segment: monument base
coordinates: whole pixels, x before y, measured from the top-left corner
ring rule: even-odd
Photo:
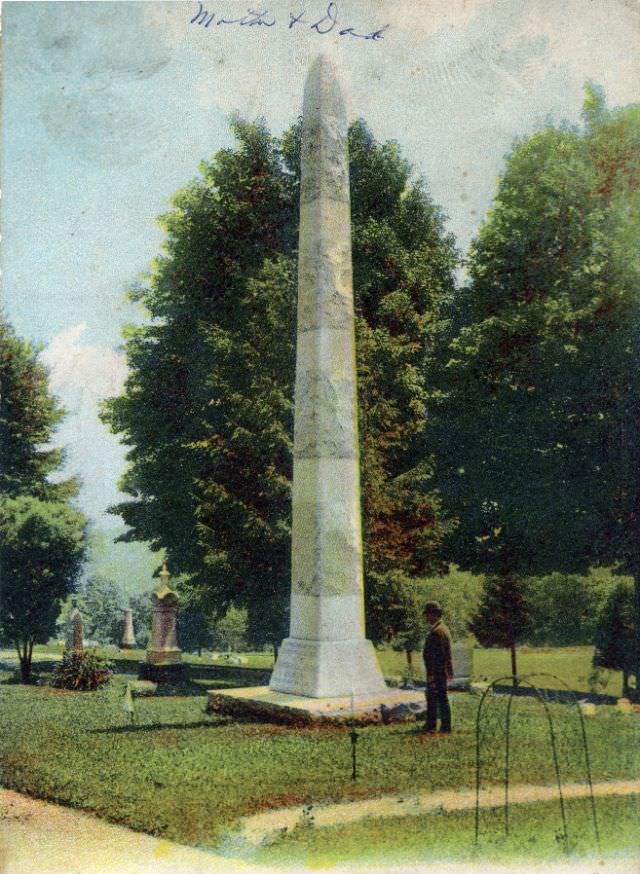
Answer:
[[[188,675],[188,666],[184,663],[180,662],[171,664],[153,664],[146,661],[139,662],[138,677],[141,680],[147,680],[152,682],[161,684],[181,682],[187,679]]]
[[[384,693],[326,698],[315,698],[276,692],[266,686],[208,691],[207,713],[252,718],[256,721],[296,725],[323,724],[370,724],[409,721],[424,713],[426,705],[424,693],[387,688]]]
[[[290,637],[283,640],[269,685],[270,691],[311,698],[332,698],[355,695],[384,695],[388,690],[379,668],[371,642],[365,639],[328,641],[299,639]]]

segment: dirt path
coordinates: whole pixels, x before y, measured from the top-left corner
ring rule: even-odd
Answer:
[[[436,810],[455,811],[475,809],[476,800],[475,790],[461,790],[385,796],[378,798],[315,806],[311,809],[300,807],[269,811],[243,819],[237,838],[253,846],[258,846],[286,827],[289,831],[312,816],[314,828],[356,822],[366,818],[383,818],[422,815]],[[510,803],[525,803],[551,800],[558,797],[558,787],[523,785],[512,786],[509,795]],[[594,796],[640,794],[640,779],[597,783],[593,785]],[[505,797],[504,788],[494,787],[481,793],[481,806],[486,807],[498,807],[504,804]],[[563,787],[563,797],[568,798],[588,797],[589,790],[585,784],[569,784]],[[640,865],[635,869],[640,874]]]
[[[183,846],[101,821],[85,813],[38,801],[7,790],[0,790],[0,874],[269,874],[281,869],[256,865]],[[511,865],[480,865],[437,862],[437,874],[506,874],[640,874],[639,863],[628,860],[595,860],[570,863]],[[354,802],[317,809],[315,813],[325,825],[339,817],[343,822],[347,810],[365,815],[397,815],[403,808],[407,813],[427,811],[426,797],[419,799],[420,809],[415,808],[413,799],[390,798],[367,802]],[[365,867],[351,864],[322,869],[323,873],[336,872],[343,874],[435,874],[432,864],[395,866],[370,864]],[[599,784],[598,791],[603,794],[620,791],[640,791],[640,780],[621,784]],[[449,805],[464,804],[465,793],[444,793],[427,798]],[[287,868],[288,874],[305,874],[304,868]],[[283,824],[282,816],[296,812],[274,812]],[[244,824],[255,823],[257,818],[253,817]],[[364,805],[371,805],[366,814]]]

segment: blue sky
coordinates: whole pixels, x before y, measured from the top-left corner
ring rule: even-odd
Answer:
[[[163,239],[154,218],[167,209],[169,196],[196,174],[199,161],[231,143],[227,117],[235,111],[250,119],[263,115],[274,132],[280,132],[299,115],[304,76],[310,58],[320,49],[333,55],[341,73],[352,117],[364,116],[378,139],[396,139],[448,217],[448,226],[464,250],[490,204],[505,155],[515,137],[528,134],[549,120],[578,122],[585,80],[590,79],[604,86],[610,106],[640,100],[640,4],[629,0],[354,0],[333,5],[338,24],[323,36],[310,27],[326,15],[328,3],[303,0],[263,2],[274,27],[216,23],[245,15],[251,3],[238,0],[209,4],[204,4],[215,16],[210,27],[190,23],[200,3],[57,2],[3,3],[3,278],[5,311],[18,333],[43,347],[42,358],[51,371],[51,384],[70,412],[57,438],[68,447],[68,469],[82,476],[81,506],[99,526],[115,524],[104,512],[117,497],[116,484],[124,466],[124,449],[96,418],[99,400],[120,390],[127,371],[120,345],[122,325],[144,316],[124,299],[125,288],[147,267]],[[337,31],[349,27],[366,34],[386,25],[382,40],[362,40]],[[290,29],[290,13],[305,15]]]

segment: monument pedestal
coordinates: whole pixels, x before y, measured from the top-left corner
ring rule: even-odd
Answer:
[[[161,684],[169,684],[182,681],[188,679],[188,667],[184,662],[166,663],[159,663],[155,664],[148,661],[142,661],[139,663],[138,676],[139,679]]]
[[[371,642],[363,638],[352,640],[306,640],[289,637],[284,639],[278,653],[278,658],[268,687],[274,692],[293,693],[295,697],[334,698],[353,694],[358,696],[382,694],[388,691],[379,669]]]
[[[426,705],[424,693],[388,688],[383,692],[368,695],[342,696],[317,698],[278,692],[265,686],[226,690],[209,690],[208,695],[207,712],[253,719],[257,721],[294,725],[335,724],[373,724],[412,720],[424,712]]]

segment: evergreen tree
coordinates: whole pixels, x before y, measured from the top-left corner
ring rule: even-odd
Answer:
[[[292,471],[293,398],[300,129],[297,124],[278,141],[261,124],[234,123],[239,147],[220,151],[200,169],[202,174],[174,197],[172,211],[161,220],[168,237],[147,281],[132,293],[147,308],[151,322],[128,333],[127,348],[130,373],[124,394],[105,405],[105,418],[130,446],[129,465],[121,487],[134,498],[116,508],[130,528],[129,537],[164,547],[173,568],[187,575],[205,610],[220,616],[231,604],[248,609],[248,633],[253,644],[278,644],[286,634],[290,579],[290,483]],[[419,445],[428,395],[424,369],[441,323],[441,308],[452,295],[455,257],[451,239],[443,233],[441,217],[394,143],[378,144],[362,122],[353,125],[349,135],[366,585],[370,605],[375,581],[393,571],[410,576],[439,568],[437,550],[446,528],[435,495],[426,488],[431,469]]]
[[[623,675],[623,696],[627,697],[630,693],[629,676],[634,670],[634,656],[633,587],[627,582],[621,581],[610,594],[599,616],[594,642],[595,650],[593,661],[594,666],[620,671]]]
[[[524,591],[523,583],[518,577],[506,575],[490,575],[485,579],[480,603],[475,614],[469,622],[469,630],[474,634],[481,646],[506,648],[510,650],[512,676],[517,679],[516,645],[523,640],[530,627],[531,616]]]

